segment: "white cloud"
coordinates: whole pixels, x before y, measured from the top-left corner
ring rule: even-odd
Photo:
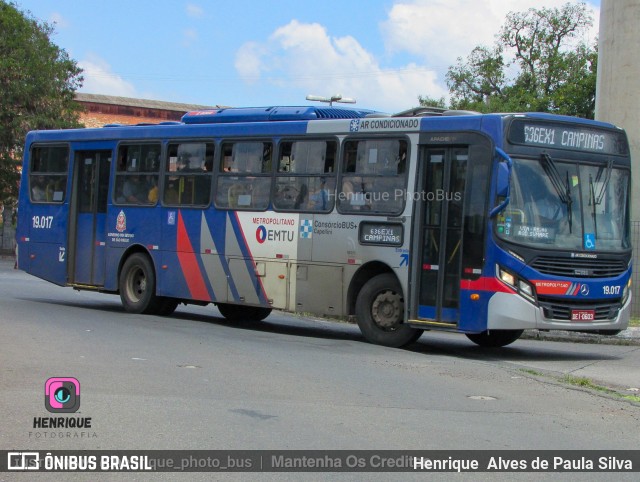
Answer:
[[[478,0],[409,0],[397,3],[390,9],[387,20],[380,25],[387,48],[392,54],[403,51],[418,56],[430,65],[440,71],[455,63],[458,57],[466,57],[476,45],[492,46],[495,41],[495,37],[509,12],[523,12],[531,8],[559,8],[569,0]],[[599,19],[599,9],[591,5],[586,5],[594,18],[594,27],[587,35],[592,42],[597,34]]]
[[[288,24],[276,30],[265,44],[249,43],[243,45],[236,54],[236,69],[244,80],[254,82],[262,78],[275,85],[303,90],[307,93],[326,96],[339,93],[349,97],[355,97],[363,107],[369,106],[382,110],[395,111],[416,105],[418,93],[428,93],[435,98],[447,93],[436,82],[436,74],[414,63],[410,63],[399,68],[386,69],[353,37],[330,37],[324,27],[316,23],[306,24],[293,20]]]
[[[204,11],[200,6],[193,4],[188,4],[186,8],[187,14],[189,16],[193,18],[202,18],[204,15]]]
[[[266,70],[266,66],[262,63],[262,58],[268,54],[267,50],[263,45],[256,42],[247,42],[240,47],[236,54],[234,65],[241,78],[246,82],[250,84],[256,82],[260,77],[262,72]]]
[[[126,81],[121,77],[111,71],[111,67],[107,62],[95,55],[90,55],[89,58],[79,61],[78,64],[83,70],[84,81],[83,86],[80,91],[88,93],[129,97],[137,97],[136,89],[131,83]]]

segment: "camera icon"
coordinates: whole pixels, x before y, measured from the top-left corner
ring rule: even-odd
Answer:
[[[47,380],[45,384],[45,406],[48,411],[54,413],[72,413],[77,411],[80,406],[80,384],[77,379],[70,377],[55,377]]]

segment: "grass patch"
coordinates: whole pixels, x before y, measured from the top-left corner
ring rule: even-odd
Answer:
[[[632,327],[640,327],[640,318],[631,318],[629,322],[629,326]]]
[[[520,369],[521,372],[529,374],[535,376],[543,376],[544,374],[535,370],[531,369]]]
[[[628,395],[612,389],[597,384],[588,378],[584,377],[578,377],[571,375],[565,375],[561,377],[545,374],[535,370],[531,369],[520,368],[519,371],[534,376],[551,378],[563,383],[600,392],[608,395],[612,397],[640,404],[640,395]]]
[[[609,393],[615,393],[614,391],[598,385],[594,383],[589,379],[584,377],[577,377],[570,375],[566,375],[560,380],[571,385],[592,389],[601,391]]]
[[[640,396],[632,395],[625,395],[616,391],[597,384],[585,377],[577,377],[570,375],[566,375],[558,380],[568,384],[585,388],[602,392],[612,396],[637,403],[640,403]]]

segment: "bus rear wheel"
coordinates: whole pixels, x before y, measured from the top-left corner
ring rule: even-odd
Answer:
[[[230,321],[262,321],[271,313],[272,309],[270,308],[247,306],[222,303],[218,303],[217,307],[224,318]]]
[[[390,347],[401,347],[416,341],[422,334],[423,330],[413,328],[404,323],[404,300],[401,287],[396,277],[390,273],[384,273],[376,276],[368,281],[362,288],[356,300],[356,316],[358,325],[365,339],[372,343]]]
[[[167,297],[157,297],[156,305],[154,311],[155,314],[162,316],[167,316],[172,314],[176,309],[180,302],[178,299]]]
[[[126,311],[131,313],[146,314],[155,314],[158,304],[158,298],[155,294],[156,284],[155,273],[151,262],[148,256],[140,253],[135,253],[126,260],[122,268],[119,279],[119,290],[122,303]]]
[[[465,335],[473,342],[480,346],[493,348],[506,346],[516,341],[522,335],[524,330],[493,330],[489,332],[487,331],[473,334],[469,333]]]

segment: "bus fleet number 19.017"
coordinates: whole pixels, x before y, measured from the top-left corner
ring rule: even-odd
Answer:
[[[50,229],[52,225],[53,216],[32,216],[32,227],[35,229]]]

